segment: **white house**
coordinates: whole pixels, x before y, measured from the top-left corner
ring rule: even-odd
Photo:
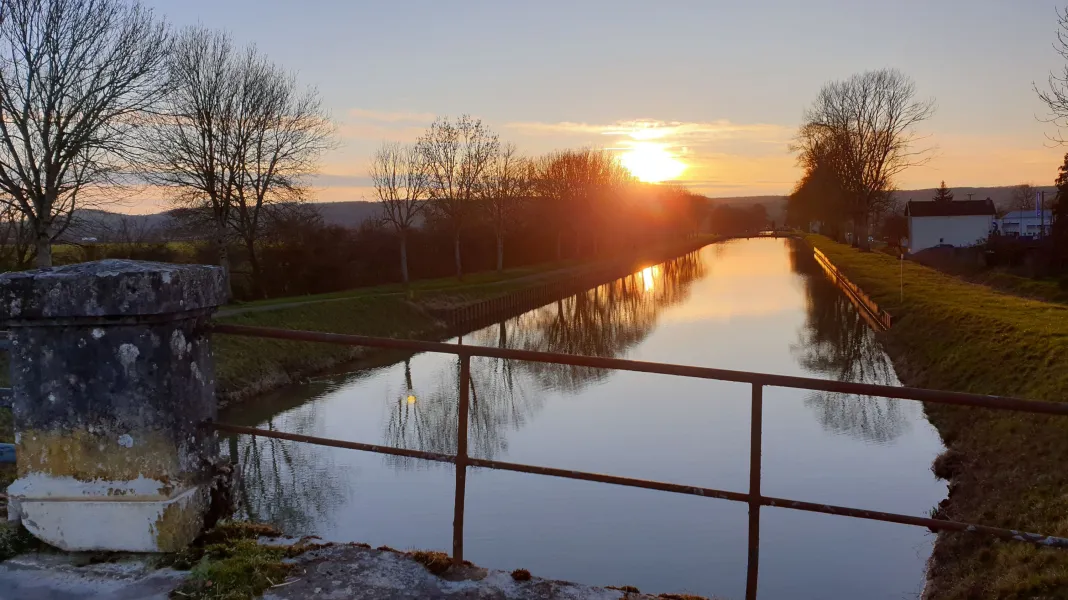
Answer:
[[[1032,238],[1040,236],[1044,230],[1048,235],[1052,221],[1052,210],[1046,209],[1040,213],[1036,210],[1022,210],[1010,211],[997,221],[1000,233],[1006,236]]]
[[[996,211],[992,200],[981,200],[939,201],[909,201],[906,206],[906,214],[909,229],[908,252],[913,253],[939,245],[948,245],[960,247],[972,246],[984,240],[990,235],[994,225]]]

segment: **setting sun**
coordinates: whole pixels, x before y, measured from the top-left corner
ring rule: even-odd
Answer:
[[[678,159],[661,144],[650,142],[636,142],[633,147],[621,156],[622,163],[633,175],[642,181],[650,183],[656,183],[676,179],[686,169],[687,165]]]

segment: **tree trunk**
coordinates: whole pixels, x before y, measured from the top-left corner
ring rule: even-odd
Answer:
[[[457,278],[462,280],[463,272],[462,268],[461,249],[460,232],[458,229],[455,233],[454,242],[454,250],[455,262]]]
[[[507,348],[507,328],[506,321],[501,321],[499,324],[498,347],[501,348]]]
[[[859,222],[859,229],[857,241],[860,249],[864,251],[870,251],[871,247],[869,239],[868,226],[868,215],[865,213],[861,215]]]
[[[51,237],[47,226],[36,222],[35,230],[36,266],[39,268],[49,268],[53,266]]]
[[[214,243],[215,243],[218,260],[218,266],[222,268],[224,276],[226,294],[228,299],[233,297],[230,275],[230,262],[226,237],[225,225],[217,225],[215,235]]]
[[[498,229],[496,238],[497,258],[496,268],[498,272],[503,272],[504,241],[503,231],[499,230]]]
[[[409,276],[407,255],[406,232],[400,232],[400,257],[402,281],[405,286],[408,286],[409,282]]]
[[[263,284],[261,268],[258,259],[254,242],[246,244],[254,289],[259,298],[266,298],[267,296]]]

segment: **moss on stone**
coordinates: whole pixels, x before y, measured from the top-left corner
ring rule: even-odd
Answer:
[[[446,554],[442,552],[432,551],[415,551],[409,554],[412,559],[426,567],[432,574],[441,575],[447,571],[452,563],[450,557]]]
[[[283,582],[293,566],[281,562],[286,556],[286,548],[262,545],[251,539],[240,539],[205,547],[203,557],[191,570],[190,577],[171,594],[172,598],[189,598],[207,600],[242,600],[259,595],[272,586]]]
[[[190,577],[170,595],[175,598],[224,600],[249,598],[258,595],[271,586],[282,582],[291,568],[281,560],[294,554],[293,547],[260,545],[257,540],[263,537],[277,537],[282,534],[276,528],[266,525],[251,523],[228,522],[222,523],[203,534],[188,547],[178,552],[162,556],[157,562],[157,566],[191,571]]]
[[[36,551],[49,548],[36,538],[20,524],[5,521],[0,523],[0,562],[26,552]]]

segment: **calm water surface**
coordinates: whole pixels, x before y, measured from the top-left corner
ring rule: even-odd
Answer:
[[[716,245],[464,336],[462,343],[604,356],[898,385],[892,365],[853,306],[826,278],[805,250],[786,240],[757,239]],[[741,491],[748,488],[749,385],[477,358],[472,361],[470,452],[480,457]],[[745,504],[531,475],[471,469],[467,483],[465,557],[482,566],[505,569],[525,568],[540,576],[603,585],[634,585],[646,591],[744,597],[748,519]],[[763,488],[764,494],[922,516],[945,495],[945,485],[935,480],[928,467],[942,447],[918,403],[774,388],[764,389]],[[241,465],[240,505],[244,516],[276,523],[289,532],[403,548],[451,550],[452,466],[241,435],[225,443]],[[439,452],[454,452],[458,364],[455,356],[420,354],[383,357],[351,373],[329,377],[258,400],[222,415],[224,421],[291,432]],[[760,598],[772,599],[843,598],[899,599],[918,596],[934,536],[919,528],[765,507],[761,527]]]

